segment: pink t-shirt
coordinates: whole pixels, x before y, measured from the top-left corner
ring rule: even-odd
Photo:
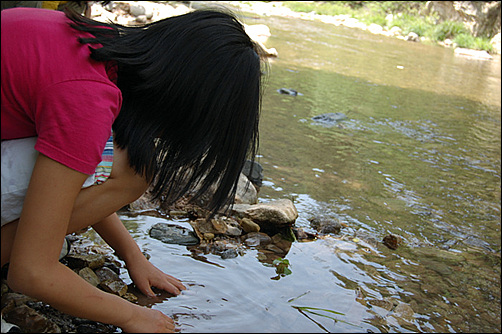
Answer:
[[[1,11],[1,140],[38,136],[35,149],[41,153],[73,169],[86,174],[92,174],[100,161],[105,144],[111,133],[111,127],[121,108],[122,98],[120,90],[112,80],[116,74],[110,70],[109,64],[92,60],[89,56],[88,44],[82,44],[77,41],[78,36],[91,37],[90,35],[79,32],[69,26],[70,20],[61,12],[53,10],[28,8],[14,8]]]

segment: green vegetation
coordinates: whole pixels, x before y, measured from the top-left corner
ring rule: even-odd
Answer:
[[[447,21],[439,22],[437,15],[428,13],[426,6],[426,1],[314,1],[310,2],[294,1],[286,1],[282,4],[292,10],[298,12],[312,12],[322,15],[346,15],[359,20],[367,25],[374,23],[389,29],[395,26],[400,27],[404,36],[414,31],[419,37],[424,37],[434,42],[444,41],[448,39],[452,40],[459,47],[482,50],[493,52],[493,47],[488,38],[478,37],[473,36],[463,23],[452,21]]]

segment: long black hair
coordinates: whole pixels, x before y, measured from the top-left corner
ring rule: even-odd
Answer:
[[[170,204],[185,195],[190,195],[192,200],[204,198],[210,192],[205,208],[209,210],[211,217],[221,209],[228,206],[234,198],[239,175],[247,158],[254,160],[258,147],[258,129],[262,90],[262,50],[245,32],[243,26],[230,11],[219,8],[199,10],[137,27],[129,27],[112,23],[103,23],[88,19],[71,11],[64,11],[72,21],[71,26],[78,30],[90,33],[95,37],[78,39],[82,43],[90,43],[91,58],[100,61],[111,61],[118,66],[118,79],[117,84],[123,95],[122,107],[113,127],[116,145],[128,150],[129,163],[136,172],[150,180],[153,198],[161,198]],[[95,47],[91,44],[101,44]]]

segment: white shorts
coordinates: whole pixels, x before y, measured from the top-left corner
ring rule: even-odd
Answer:
[[[31,137],[22,139],[6,140],[1,141],[1,226],[19,218],[22,210],[25,197],[31,177],[34,166],[39,153],[34,148],[37,137]],[[97,182],[96,173],[89,176],[84,183],[82,189],[104,181]]]

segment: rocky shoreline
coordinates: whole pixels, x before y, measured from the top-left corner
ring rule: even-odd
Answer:
[[[294,241],[301,240],[315,240],[319,235],[306,232],[293,226],[298,215],[292,200],[283,199],[266,203],[258,203],[256,184],[261,182],[251,183],[246,175],[242,174],[234,204],[230,213],[226,215],[218,215],[209,222],[204,218],[207,213],[199,204],[189,204],[185,198],[170,206],[160,201],[151,201],[148,191],[142,197],[121,210],[121,215],[146,215],[165,218],[167,222],[160,222],[152,226],[149,233],[151,237],[166,243],[185,245],[194,257],[204,254],[214,254],[226,259],[242,255],[246,248],[260,249],[260,261],[276,266],[278,276],[288,274],[282,262]],[[84,236],[83,231],[67,236],[71,246],[69,253],[59,260],[92,285],[143,306],[150,306],[164,298],[169,297],[168,293],[157,291],[159,300],[148,299],[137,290],[132,283],[128,285],[120,278],[121,270],[125,269],[110,247],[98,245]],[[88,333],[109,333],[118,332],[118,327],[67,315],[42,302],[21,294],[13,292],[6,283],[7,266],[2,269],[2,295],[1,300],[2,318],[9,323],[16,325],[21,332],[32,333],[48,332],[53,333],[65,332]],[[323,221],[315,224],[323,234],[340,231],[341,226],[326,227],[335,222]],[[179,226],[172,220],[182,218],[187,218],[193,230]]]

